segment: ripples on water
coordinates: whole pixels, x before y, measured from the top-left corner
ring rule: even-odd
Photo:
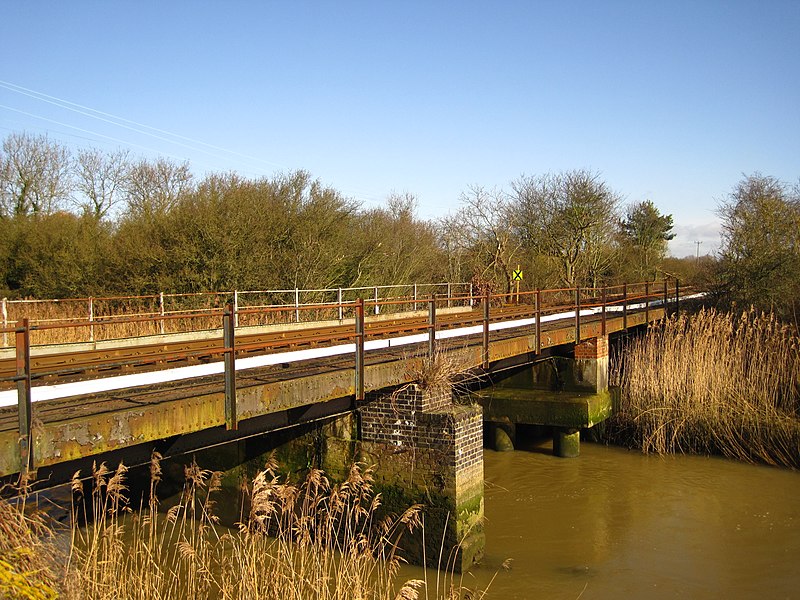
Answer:
[[[800,473],[775,468],[757,467],[716,458],[686,456],[656,457],[584,442],[578,459],[559,459],[551,455],[548,444],[510,453],[485,452],[487,552],[482,565],[463,577],[466,584],[484,586],[496,572],[488,597],[501,599],[530,598],[791,598],[800,596]],[[501,569],[506,558],[512,558],[510,571]]]

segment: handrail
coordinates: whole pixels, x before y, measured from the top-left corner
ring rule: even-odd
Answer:
[[[354,395],[357,403],[364,399],[365,386],[364,367],[365,341],[368,336],[427,331],[428,355],[434,357],[436,333],[443,330],[437,319],[437,302],[453,303],[454,297],[439,298],[434,294],[423,300],[416,293],[413,298],[367,301],[360,297],[351,302],[317,303],[237,309],[235,302],[228,303],[225,307],[191,314],[161,314],[150,317],[135,316],[127,319],[126,323],[160,322],[182,319],[222,319],[222,340],[202,349],[146,353],[129,360],[112,360],[86,366],[79,365],[34,373],[31,367],[31,333],[62,328],[97,327],[117,321],[84,321],[61,324],[34,324],[27,318],[20,319],[13,327],[3,326],[3,334],[14,333],[15,341],[16,369],[15,375],[1,379],[16,382],[19,420],[19,463],[21,472],[36,468],[30,427],[33,421],[32,380],[48,376],[138,365],[221,355],[223,359],[225,402],[225,421],[227,429],[236,429],[238,425],[236,390],[236,353],[255,351],[265,352],[290,345],[354,340]],[[555,314],[564,309],[574,309],[574,343],[581,343],[583,311],[601,310],[601,331],[605,336],[608,307],[618,307],[621,300],[609,299],[608,288],[592,289],[589,295],[581,287],[527,292],[534,304],[518,304],[523,310],[507,315],[494,315],[499,321],[530,315],[534,320],[536,353],[542,352],[541,325],[543,316]],[[324,333],[316,332],[271,342],[256,342],[237,344],[236,319],[240,316],[319,310],[333,310],[341,314],[345,308],[353,310],[353,323],[340,323]],[[419,323],[366,325],[366,307],[418,304],[427,303],[427,321]],[[621,296],[624,330],[628,327],[628,308],[644,305],[645,317],[648,323],[651,304],[662,303],[666,315],[669,309],[670,289],[667,281],[660,285],[644,284],[644,293],[628,294],[629,286],[623,283]],[[490,294],[486,291],[481,297],[471,295],[457,299],[481,306],[482,340],[482,367],[488,369],[491,357],[489,352],[492,299],[508,299],[508,294]],[[573,293],[574,303],[547,305],[541,300],[544,294],[555,295]],[[680,284],[676,280],[673,295],[675,313],[680,299]],[[470,315],[466,322],[474,322],[474,311]],[[600,291],[600,303],[596,302],[596,291]]]

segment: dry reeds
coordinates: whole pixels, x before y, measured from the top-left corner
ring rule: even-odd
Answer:
[[[794,331],[780,324],[774,316],[748,311],[739,316],[704,310],[694,315],[668,319],[661,327],[651,329],[644,338],[633,341],[624,351],[624,360],[614,365],[612,377],[621,388],[619,405],[605,430],[608,441],[640,447],[644,452],[667,453],[671,452],[715,454],[755,463],[800,467],[800,340]]]
[[[0,499],[0,598],[36,600],[49,600],[57,597],[57,569],[51,544],[51,531],[42,516],[28,510],[24,495],[15,505]]]
[[[73,526],[72,547],[65,584],[65,598],[82,599],[218,598],[223,600],[244,598],[281,599],[418,599],[421,589],[429,597],[423,581],[395,582],[401,561],[397,545],[404,531],[419,526],[420,507],[413,506],[396,518],[377,519],[380,497],[372,492],[372,471],[354,464],[346,481],[333,486],[321,471],[312,469],[299,487],[281,481],[275,473],[276,466],[271,460],[250,484],[238,529],[221,528],[213,509],[220,476],[192,465],[185,469],[186,481],[181,501],[162,514],[154,491],[160,477],[159,456],[154,456],[151,467],[151,491],[148,505],[132,512],[125,502],[124,466],[111,473],[102,465],[93,472],[90,515],[81,514],[86,504],[78,502],[73,516],[75,524],[89,517],[86,527]],[[461,589],[451,585],[446,598],[461,598]],[[76,476],[73,489],[80,498],[84,487]]]

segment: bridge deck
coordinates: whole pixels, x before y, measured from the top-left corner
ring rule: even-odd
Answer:
[[[219,374],[200,378],[38,402],[34,403],[32,432],[35,463],[38,468],[166,438],[215,428],[222,429],[225,424],[223,378]],[[318,405],[354,396],[354,355],[345,355],[267,366],[236,373],[237,407],[241,426],[246,430],[248,420]],[[428,345],[422,344],[370,351],[365,355],[365,390],[370,391],[419,379]],[[533,355],[536,351],[535,326],[529,325],[490,333],[489,359],[492,363],[517,356]],[[17,407],[0,408],[0,477],[19,471]],[[476,368],[483,362],[482,334],[475,334],[437,342],[438,347],[447,349],[461,368]],[[574,317],[541,325],[541,349],[575,342]],[[596,316],[582,318],[580,338],[597,337],[601,331],[601,318]],[[625,329],[621,315],[606,318],[606,330],[609,334]],[[632,311],[627,316],[628,328],[646,323],[645,311]],[[663,318],[664,309],[651,307],[647,316],[651,321]],[[353,404],[349,399],[330,408],[336,411]],[[274,424],[290,424],[292,417],[287,414]],[[239,434],[222,430],[232,440]]]

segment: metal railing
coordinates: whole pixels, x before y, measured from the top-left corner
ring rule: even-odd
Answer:
[[[489,367],[490,325],[502,321],[533,322],[536,354],[542,351],[542,323],[547,317],[557,315],[574,319],[575,342],[581,342],[582,319],[587,313],[600,314],[602,336],[606,334],[608,312],[622,312],[623,329],[628,329],[628,312],[633,308],[645,310],[645,320],[649,322],[651,306],[662,305],[665,313],[678,311],[682,292],[678,280],[672,286],[665,281],[656,283],[630,284],[598,288],[570,288],[528,291],[512,295],[507,294],[475,296],[471,294],[421,297],[416,288],[413,296],[381,299],[376,295],[367,300],[360,296],[352,300],[335,302],[237,307],[232,301],[222,308],[201,312],[127,316],[126,323],[168,322],[179,319],[214,319],[221,323],[223,335],[199,349],[141,354],[128,360],[111,359],[85,367],[84,372],[202,358],[222,357],[224,381],[226,427],[233,430],[238,428],[236,392],[236,353],[268,352],[288,346],[284,339],[273,342],[237,342],[236,317],[262,316],[272,314],[291,313],[298,322],[302,319],[297,312],[333,311],[342,317],[352,315],[353,323],[304,332],[290,340],[293,345],[308,345],[354,343],[353,358],[355,400],[363,400],[365,394],[364,359],[366,338],[381,339],[400,333],[427,333],[427,354],[432,358],[436,350],[438,332],[479,322],[481,326],[481,352],[483,369]],[[19,462],[21,470],[35,469],[31,440],[31,425],[33,421],[32,382],[43,378],[80,371],[80,364],[56,370],[34,372],[31,367],[31,333],[57,329],[108,326],[110,321],[82,321],[35,323],[25,316],[12,327],[3,326],[2,335],[13,334],[15,341],[16,373],[0,380],[15,383],[19,421]],[[371,320],[367,328],[367,312],[377,314],[408,305],[424,306],[427,312],[426,318],[399,324]],[[438,321],[437,311],[441,308],[457,305],[473,307],[480,304],[480,317],[472,310],[446,323]],[[493,306],[502,306],[503,310],[492,310]],[[347,290],[357,292],[367,288]]]
[[[333,288],[307,289],[243,290],[191,293],[163,293],[144,295],[35,300],[27,299],[18,300],[0,299],[0,316],[2,320],[2,348],[13,347],[13,338],[7,331],[9,327],[23,318],[28,318],[31,324],[83,323],[82,327],[69,329],[73,334],[62,343],[92,342],[111,339],[189,331],[179,319],[170,319],[174,316],[191,317],[233,303],[235,326],[251,325],[255,323],[240,323],[240,309],[262,308],[292,305],[295,311],[285,314],[282,323],[300,323],[305,306],[315,305],[338,304],[340,308],[334,312],[329,311],[328,318],[342,320],[344,316],[342,306],[359,298],[372,303],[374,313],[378,314],[381,309],[380,301],[406,297],[408,310],[415,310],[429,297],[435,294],[448,298],[448,306],[453,305],[452,298],[456,295],[472,295],[472,284],[468,282],[443,282]],[[143,327],[130,328],[130,317],[155,317],[146,331]],[[115,322],[119,327],[115,330],[95,327],[101,323]]]

